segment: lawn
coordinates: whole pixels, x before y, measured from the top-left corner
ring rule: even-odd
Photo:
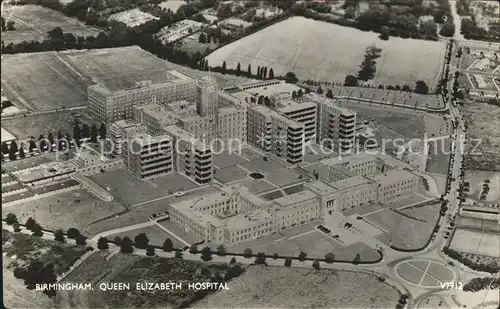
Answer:
[[[393,308],[399,296],[398,292],[387,284],[380,283],[375,276],[356,272],[303,269],[276,267],[251,266],[247,269],[246,273],[230,282],[230,290],[220,292],[210,295],[193,306],[199,308],[317,308]]]
[[[131,230],[124,232],[116,234],[111,235],[106,238],[111,239],[117,236],[122,238],[126,236],[133,240],[139,234],[144,232],[147,236],[150,244],[153,245],[161,246],[166,239],[170,238],[174,244],[174,248],[183,248],[185,245],[158,227],[156,226],[150,226],[148,227]]]
[[[54,273],[60,275],[67,271],[86,251],[84,247],[59,243],[52,240],[48,240],[22,233],[12,233],[2,229],[2,253],[13,260],[9,265],[3,264],[8,269],[15,267],[23,267],[27,266],[34,260],[42,261],[45,265],[51,263],[54,265]]]
[[[97,36],[98,30],[90,27],[75,19],[69,18],[65,16],[61,13],[50,9],[35,5],[26,5],[18,6],[2,5],[2,17],[15,22],[15,31],[2,31],[2,40],[6,45],[11,42],[16,43],[26,41],[36,40],[42,42],[46,37],[46,33],[56,27],[61,27],[65,33],[71,33],[77,36]]]
[[[435,225],[439,216],[439,209],[438,205],[430,205],[426,206],[422,206],[395,211],[389,209],[372,214],[364,218],[392,232],[388,232],[380,235],[376,238],[386,244],[391,244],[396,247],[404,249],[410,249],[419,248],[425,245],[431,236]]]
[[[5,163],[2,164],[2,169],[8,172],[12,172],[19,171],[25,169],[39,166],[41,164],[51,162],[55,160],[55,153],[48,153],[44,154],[23,159],[24,160],[18,160]],[[5,120],[2,120],[3,124]]]
[[[216,51],[208,56],[209,63],[213,65],[221,65],[224,60],[229,68],[235,68],[239,61],[244,68],[250,63],[252,67],[263,66],[272,67],[276,75],[282,75],[291,70],[302,80],[310,79],[320,81],[344,81],[345,76],[349,74],[356,75],[365,52],[366,47],[373,44],[382,49],[382,55],[377,60],[377,72],[373,84],[400,85],[407,84],[414,87],[416,80],[423,80],[433,89],[440,74],[445,51],[445,44],[441,42],[435,42],[397,38],[391,37],[389,41],[383,41],[379,39],[377,34],[372,32],[363,32],[359,30],[299,17],[293,17],[239,40]]]
[[[151,20],[160,19],[147,12],[144,12],[137,8],[126,11],[117,13],[110,16],[109,19],[124,23],[129,27],[135,27],[143,24]]]
[[[57,136],[57,132],[72,135],[75,120],[85,123],[89,125],[95,124],[99,127],[100,123],[86,115],[83,110],[80,111],[61,111],[43,114],[36,114],[32,115],[28,114],[24,117],[7,119],[2,119],[2,126],[9,130],[21,140],[28,139],[33,135],[37,140],[41,133],[47,138],[49,132],[53,134],[53,136]]]
[[[4,207],[3,211],[6,213],[15,213],[21,222],[25,222],[29,217],[33,217],[43,228],[54,229],[62,229],[67,230],[70,226],[79,229],[83,234],[89,225],[98,220],[115,215],[125,210],[123,206],[114,201],[112,202],[104,202],[98,199],[83,189],[78,189],[67,192],[59,193],[27,201],[11,206]]]

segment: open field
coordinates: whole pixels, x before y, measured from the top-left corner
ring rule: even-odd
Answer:
[[[72,135],[75,120],[77,120],[81,123],[86,123],[91,127],[93,123],[99,127],[100,123],[87,115],[79,111],[58,111],[58,112],[39,114],[28,114],[24,117],[18,118],[2,119],[2,125],[10,131],[20,139],[29,139],[32,135],[38,140],[39,135],[44,134],[46,138],[49,132],[56,136],[58,131],[59,132]]]
[[[500,171],[500,133],[498,130],[498,123],[500,123],[500,107],[491,104],[471,102],[466,102],[463,107],[463,112],[464,118],[468,125],[467,137],[469,141],[466,145],[466,151],[464,157],[464,164],[466,169],[471,170]],[[472,147],[477,147],[474,152],[472,154]]]
[[[500,226],[497,221],[474,218],[460,216],[457,216],[455,222],[456,226],[460,229],[460,228],[470,230],[477,230],[487,232],[500,233]]]
[[[399,296],[398,292],[388,285],[379,282],[375,276],[355,272],[303,269],[276,267],[250,266],[243,275],[231,281],[229,291],[223,291],[210,295],[193,306],[199,308],[272,308],[277,307],[286,308],[392,308],[397,301]]]
[[[59,275],[67,271],[85,252],[85,247],[65,244],[54,241],[41,238],[22,233],[12,233],[2,229],[2,252],[5,256],[13,259],[10,264],[4,264],[4,268],[10,269],[14,267],[23,267],[27,266],[33,261],[38,260],[42,262],[46,265],[50,263],[54,264],[54,273]]]
[[[135,204],[170,195],[182,189],[186,191],[197,187],[198,186],[180,174],[171,174],[150,180],[142,180],[135,177],[133,173],[125,169],[117,169],[119,170],[110,171],[103,174],[98,174],[88,177],[102,187],[107,189],[115,198],[119,202],[126,206],[130,206]]]
[[[4,163],[2,165],[2,169],[8,172],[14,172],[29,168],[38,166],[45,163],[51,162],[55,160],[55,153],[47,153],[43,154],[26,158],[22,160],[18,160]],[[3,122],[5,120],[2,120],[2,124]]]
[[[20,222],[25,222],[29,217],[33,217],[42,227],[50,229],[67,229],[70,227],[74,227],[78,229],[83,233],[88,226],[95,221],[110,216],[112,216],[125,210],[126,208],[116,202],[104,202],[98,199],[83,189],[76,189],[71,191],[59,193],[27,201],[11,206],[3,207],[3,212],[7,213],[11,212],[16,214]]]
[[[90,224],[86,227],[85,232],[90,235],[95,235],[110,230],[124,227],[135,224],[146,222],[153,213],[162,212],[167,210],[169,204],[207,194],[218,191],[212,186],[206,186],[187,193],[185,196],[179,197],[161,197],[157,199],[150,198],[140,204],[140,205],[132,207],[128,212],[118,216],[119,217],[111,217],[96,223]],[[163,190],[167,190],[164,187]]]
[[[120,90],[135,87],[137,81],[148,80],[159,83],[167,81],[166,71],[177,69],[195,78],[206,76],[207,72],[192,70],[185,67],[162,60],[136,46],[129,47],[91,50],[75,50],[59,52],[49,52],[9,55],[2,58],[2,87],[5,91],[5,96],[16,105],[35,111],[46,111],[66,107],[85,106],[87,102],[86,97],[88,85],[99,83],[111,90]],[[253,80],[243,77],[211,73],[216,79],[221,87],[231,86]]]
[[[188,283],[212,281],[211,274],[227,270],[230,266],[213,264],[208,265],[204,263],[176,259],[143,257],[133,261],[129,255],[124,255],[117,253],[109,260],[103,261],[102,257],[97,257],[89,262],[100,270],[100,274],[105,276],[98,282],[117,282],[130,284],[131,290],[100,291],[96,289],[92,291],[76,291],[60,293],[56,299],[61,308],[66,308],[69,304],[85,308],[102,308],[102,304],[106,304],[110,308],[150,308],[157,307],[160,303],[162,308],[192,307],[189,305],[199,296],[196,290],[187,288]],[[154,283],[167,282],[178,282],[183,284],[183,289],[178,289],[146,291],[135,290],[135,284],[144,282]],[[96,281],[99,276],[93,270],[88,277],[77,276],[83,282]],[[78,273],[82,274],[86,268],[93,269],[87,266]],[[108,270],[112,270],[112,274],[106,275]],[[207,272],[201,269],[210,270]]]
[[[500,301],[500,295],[497,290],[491,289],[493,290],[485,290],[474,292],[466,292],[462,290],[455,290],[454,295],[452,295],[452,298],[456,304],[456,308],[474,308],[493,309],[497,309]]]
[[[2,56],[2,64],[1,81],[7,97],[14,103],[33,111],[45,111],[86,105],[86,86],[93,84],[90,79],[76,72],[55,52],[43,52],[39,53],[33,53],[9,55]]]
[[[209,63],[213,65],[221,65],[224,60],[229,68],[235,68],[239,61],[244,68],[250,63],[252,67],[263,66],[272,67],[276,75],[283,75],[289,71],[294,72],[298,78],[304,80],[309,79],[321,81],[344,81],[345,76],[349,74],[356,75],[365,52],[366,47],[373,44],[382,49],[382,55],[377,60],[377,71],[375,79],[371,81],[375,84],[393,85],[397,84],[414,86],[417,80],[423,80],[433,89],[440,74],[445,51],[445,44],[441,42],[434,42],[397,38],[391,37],[390,41],[383,41],[378,38],[377,34],[317,21],[300,17],[293,17],[239,40],[216,51],[208,56]]]
[[[6,45],[11,42],[15,43],[34,40],[41,41],[46,39],[46,33],[52,30],[56,27],[61,27],[65,33],[73,33],[75,37],[82,36],[97,36],[99,31],[84,24],[76,19],[68,18],[61,13],[50,9],[35,5],[24,5],[18,6],[6,5],[2,5],[2,17],[15,22],[15,30],[11,31],[2,31],[2,40]]]
[[[457,229],[454,234],[453,238],[451,242],[450,248],[456,251],[461,252],[474,254],[488,256],[496,258],[500,258],[499,247],[498,234],[481,232],[479,231],[466,230],[462,229]]]
[[[158,5],[163,9],[167,10],[169,9],[171,10],[175,13],[180,6],[186,3],[185,1],[177,0],[167,0],[162,2]]]
[[[423,286],[428,287],[439,287],[441,282],[449,282],[454,279],[454,275],[450,269],[446,266],[436,262],[424,260],[410,260],[402,263],[398,265],[396,270],[399,276],[405,280],[414,284]],[[416,263],[421,263],[422,266],[418,265],[417,267]]]
[[[394,210],[388,209],[369,215],[364,218],[392,232],[382,234],[376,237],[384,243],[391,244],[396,247],[404,249],[408,249],[419,248],[426,244],[432,233],[439,216],[439,205],[435,205],[421,206],[399,210]]]

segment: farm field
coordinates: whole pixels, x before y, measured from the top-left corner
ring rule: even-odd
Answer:
[[[6,55],[2,57],[2,69],[1,73],[2,87],[5,91],[7,97],[14,103],[33,111],[45,111],[86,105],[86,87],[92,84],[91,80],[74,71],[56,52],[42,52],[40,53],[30,53],[24,54]]]
[[[500,171],[500,133],[497,125],[500,121],[500,107],[491,104],[472,102],[466,102],[463,106],[463,116],[468,125],[467,137],[470,141],[466,146],[464,158],[464,165],[467,170],[496,171]],[[471,147],[477,146],[473,154]]]
[[[474,254],[492,257],[496,258],[500,258],[499,249],[498,234],[488,233],[478,231],[474,231],[461,229],[457,229],[454,234],[453,238],[451,242],[450,248],[456,251],[461,252]]]
[[[244,68],[250,63],[252,67],[263,66],[272,67],[276,75],[283,75],[289,71],[294,72],[299,79],[303,80],[310,79],[320,81],[332,81],[343,82],[347,74],[356,75],[364,55],[365,49],[370,45],[374,44],[383,50],[380,58],[376,60],[377,64],[377,72],[374,80],[370,81],[376,84],[393,85],[397,84],[402,85],[407,84],[413,86],[417,80],[424,80],[432,90],[435,86],[440,73],[445,51],[445,44],[440,42],[431,42],[396,38],[392,38],[388,41],[383,41],[378,38],[376,33],[368,32],[317,21],[300,17],[292,17],[215,51],[207,57],[210,65],[221,65],[224,60],[229,68],[235,68],[239,61]],[[254,46],[261,46],[260,50]],[[310,46],[316,46],[313,50]]]
[[[369,215],[365,218],[392,232],[382,234],[376,237],[385,244],[391,244],[397,248],[406,249],[410,249],[419,248],[425,245],[431,236],[434,227],[439,217],[439,205],[428,205],[394,211],[389,209]]]
[[[298,269],[282,267],[260,266],[250,266],[242,276],[232,280],[229,291],[223,291],[213,294],[194,304],[194,308],[272,308],[276,307],[287,308],[392,308],[397,301],[399,295],[397,291],[388,285],[379,282],[375,276],[356,272],[333,271],[327,270]]]
[[[2,5],[2,9],[1,16],[7,19],[14,21],[16,29],[12,31],[2,31],[2,40],[6,45],[9,43],[15,43],[34,40],[41,41],[46,38],[46,33],[52,30],[56,27],[61,27],[65,33],[73,33],[75,37],[82,36],[98,36],[99,30],[86,25],[79,21],[65,16],[61,13],[50,9],[35,5],[21,5],[23,6]]]
[[[115,202],[104,202],[98,199],[83,189],[76,189],[71,191],[58,193],[51,195],[27,201],[3,208],[3,212],[11,212],[17,215],[20,222],[25,222],[29,217],[33,217],[42,227],[50,229],[66,229],[70,227],[75,227],[84,233],[90,224],[97,220],[110,216],[112,216],[125,210],[125,207]]]
[[[177,69],[195,78],[206,76],[207,72],[194,70],[160,59],[136,46],[129,47],[91,50],[77,50],[58,52],[49,52],[9,55],[5,55],[2,59],[2,87],[5,93],[4,95],[16,105],[35,111],[45,111],[86,105],[87,86],[98,83],[113,91],[135,87],[137,81],[148,80],[159,83],[167,81],[166,71]],[[225,87],[252,81],[251,79],[216,73],[211,73],[221,87]]]

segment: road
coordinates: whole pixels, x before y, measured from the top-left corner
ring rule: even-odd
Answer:
[[[57,113],[59,112],[74,111],[83,110],[87,109],[87,108],[86,104],[85,106],[80,106],[68,108],[64,108],[53,110],[42,111],[32,112],[32,111],[21,114],[9,116],[1,117],[2,120],[14,119],[21,118],[28,116]]]

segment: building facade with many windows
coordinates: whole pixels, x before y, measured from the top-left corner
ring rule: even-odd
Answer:
[[[126,167],[134,173],[139,178],[144,179],[148,179],[164,175],[173,172],[173,159],[172,138],[168,135],[160,135],[154,136],[147,134],[138,134],[126,141],[125,140],[123,156]]]

